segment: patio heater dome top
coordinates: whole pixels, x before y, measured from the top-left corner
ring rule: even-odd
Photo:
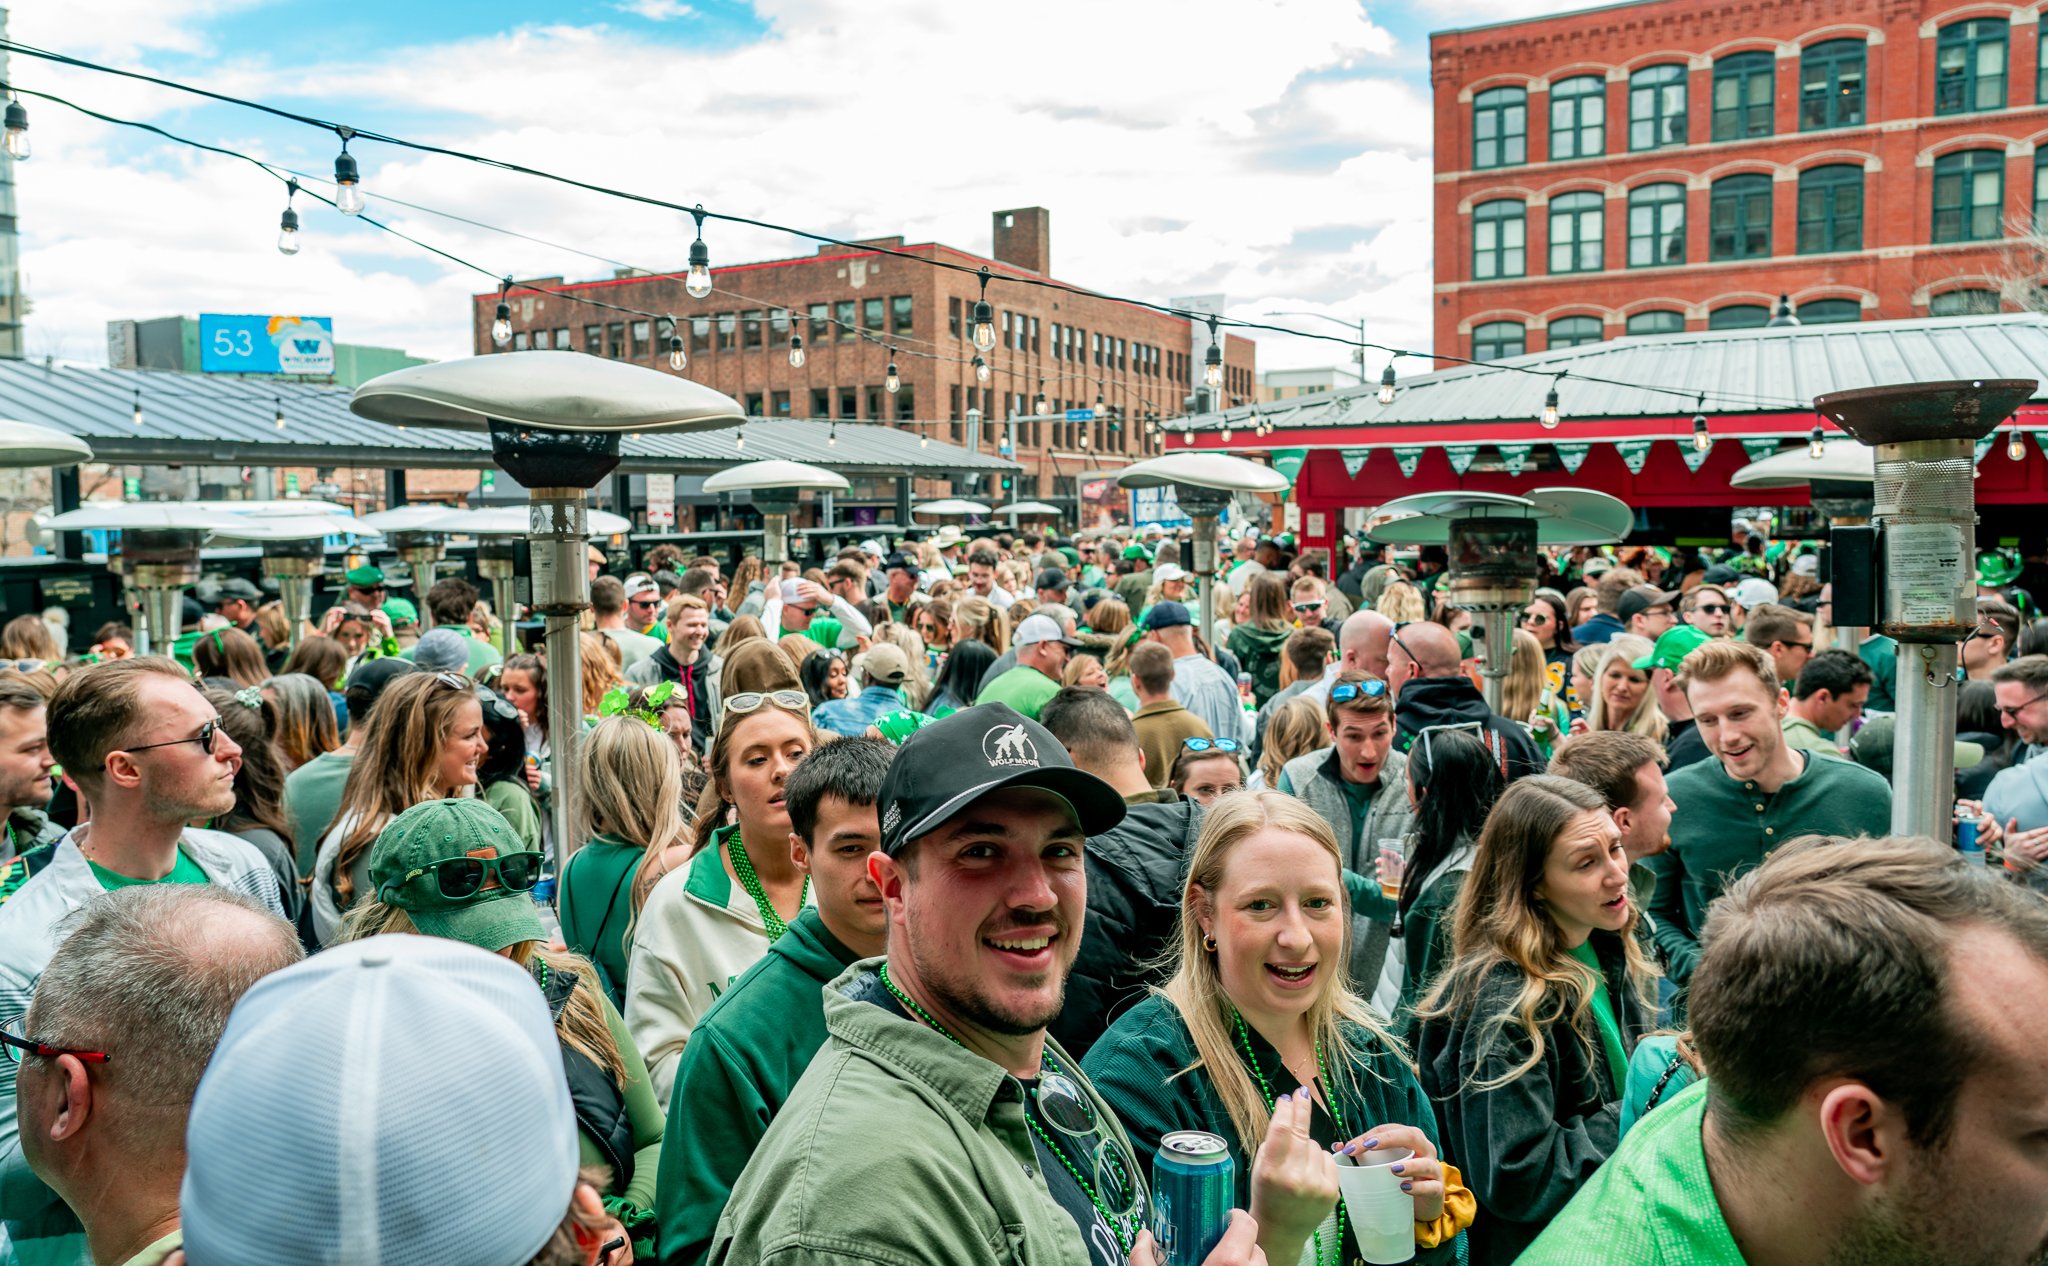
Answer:
[[[220,526],[223,517],[217,512],[204,510],[188,503],[176,502],[96,502],[52,517],[43,526],[52,531],[105,530],[182,530],[205,532]]]
[[[92,450],[84,440],[53,428],[12,420],[0,420],[0,467],[70,466],[93,459]]]
[[[1386,520],[1366,529],[1369,538],[1381,544],[1402,545],[1449,544],[1453,520],[1534,520],[1537,528],[1536,544],[1556,546],[1602,544],[1623,539],[1634,525],[1634,512],[1622,501],[1607,494],[1580,488],[1549,487],[1530,490],[1527,496],[1457,490],[1413,494],[1385,503],[1376,509],[1373,517]]]
[[[460,509],[436,506],[434,515],[422,518],[411,530],[456,535],[483,536],[526,536],[534,530],[531,508],[524,506]],[[587,513],[587,525],[592,535],[607,536],[623,535],[632,531],[632,523],[622,516],[604,510],[590,509]]]
[[[353,513],[348,507],[333,501],[309,498],[281,498],[258,500],[199,500],[186,503],[208,511],[242,517],[299,517],[318,515],[353,518]]]
[[[934,517],[955,517],[971,515],[988,515],[992,509],[984,503],[956,498],[927,502],[913,507],[913,514]]]
[[[1247,459],[1220,452],[1184,452],[1167,454],[1131,464],[1117,474],[1117,484],[1124,489],[1182,485],[1228,491],[1273,493],[1286,491],[1291,485],[1287,476],[1272,468]]]
[[[1824,439],[1822,458],[1813,458],[1807,445],[1782,451],[1744,466],[1731,477],[1731,485],[1738,488],[1777,489],[1806,486],[1818,481],[1871,484],[1875,478],[1875,449],[1846,436],[1837,436]]]
[[[844,476],[823,467],[785,459],[767,459],[740,464],[715,473],[703,481],[702,490],[707,493],[717,493],[771,489],[812,489],[838,492],[850,489],[850,483]]]
[[[495,422],[560,431],[610,433],[702,430],[743,424],[745,413],[734,399],[684,377],[600,357],[567,355],[551,351],[498,353],[408,367],[379,376],[357,388],[350,402],[350,411],[376,422],[481,431]]]
[[[368,529],[383,533],[398,532],[425,532],[437,530],[424,525],[447,516],[455,508],[441,504],[419,503],[405,505],[360,516],[358,522]]]
[[[297,516],[269,515],[217,520],[211,529],[214,540],[252,542],[314,540],[351,533],[365,537],[380,536],[379,532],[342,515],[332,514],[308,514]]]
[[[1025,501],[997,507],[991,512],[998,515],[1025,516],[1039,516],[1058,515],[1063,512],[1057,507],[1048,503],[1037,501]]]

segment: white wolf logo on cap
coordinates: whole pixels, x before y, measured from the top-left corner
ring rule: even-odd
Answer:
[[[1024,725],[1020,724],[997,726],[986,733],[982,743],[985,758],[991,766],[1013,765],[1026,765],[1037,767],[1040,763],[1035,746]]]

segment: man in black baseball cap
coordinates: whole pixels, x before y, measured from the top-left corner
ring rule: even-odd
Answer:
[[[916,607],[928,601],[930,597],[919,590],[921,572],[915,560],[899,552],[888,556],[885,562],[886,584],[882,597],[887,606],[891,620],[900,623],[910,623]]]
[[[1064,570],[1048,566],[1038,572],[1034,582],[1039,604],[1044,605],[1051,604],[1064,605],[1067,601],[1070,581]]]

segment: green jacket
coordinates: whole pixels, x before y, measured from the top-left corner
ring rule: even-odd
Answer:
[[[827,1041],[766,1133],[719,1220],[708,1262],[712,1266],[835,1264],[854,1266],[1046,1266],[1089,1262],[1092,1256],[1078,1225],[1051,1196],[1038,1162],[1018,1079],[923,1024],[902,1018],[873,1001],[886,996],[875,973],[881,960],[863,960],[836,978],[823,994]],[[1076,1074],[1108,1129],[1124,1137],[1111,1106]],[[1069,1070],[1077,1066],[1049,1039],[1048,1048]]]
[[[602,970],[604,989],[616,1007],[623,1008],[630,949],[628,931],[633,922],[630,891],[646,850],[609,835],[598,835],[576,851],[563,869],[558,904],[563,939],[569,948],[588,958]]]
[[[1140,1158],[1150,1158],[1166,1133],[1189,1128],[1213,1133],[1230,1142],[1237,1170],[1233,1207],[1249,1208],[1251,1163],[1256,1148],[1240,1140],[1211,1078],[1199,1068],[1193,1038],[1176,1006],[1155,993],[1121,1016],[1091,1049],[1082,1067],[1103,1096],[1113,1102]],[[1439,1132],[1432,1107],[1410,1067],[1364,1030],[1346,1026],[1353,1080],[1333,1074],[1344,1129],[1317,1103],[1310,1130],[1315,1141],[1326,1148],[1382,1124],[1412,1124],[1436,1143]],[[1276,1097],[1300,1086],[1268,1042],[1248,1025],[1246,1031],[1257,1065]],[[1419,1263],[1453,1262],[1458,1256],[1454,1242],[1418,1255]],[[1343,1261],[1356,1260],[1356,1246],[1347,1246]],[[1445,1156],[1447,1163],[1459,1165],[1457,1157]]]
[[[1294,630],[1284,627],[1277,630],[1263,629],[1251,624],[1241,624],[1232,629],[1226,644],[1227,648],[1240,662],[1241,670],[1252,675],[1254,695],[1257,703],[1262,706],[1280,689],[1279,676],[1283,647]]]
[[[1882,776],[1856,763],[1806,754],[1804,769],[1773,794],[1730,777],[1717,759],[1704,760],[1672,773],[1667,782],[1675,808],[1668,850],[1643,862],[1656,878],[1648,909],[1655,923],[1654,937],[1672,982],[1687,984],[1700,956],[1698,937],[1708,907],[1734,879],[1761,863],[1770,852],[1788,840],[1811,834],[1882,837],[1890,831],[1891,788]]]
[[[690,1146],[665,1149],[657,1196],[664,1262],[671,1266],[694,1266],[704,1258],[720,1214],[744,1168],[827,1036],[823,1006],[823,988],[856,960],[856,955],[833,937],[814,908],[806,908],[760,960],[718,999],[697,1027],[679,1065],[670,1099],[668,1134],[691,1141]]]

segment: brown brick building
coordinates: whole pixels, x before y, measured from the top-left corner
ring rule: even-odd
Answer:
[[[1049,211],[1026,208],[994,213],[993,259],[932,242],[906,245],[900,235],[861,243],[992,273],[988,296],[996,317],[997,346],[980,353],[971,341],[970,314],[980,291],[976,276],[864,250],[827,245],[811,256],[720,266],[712,223],[713,292],[699,301],[687,295],[682,272],[565,284],[561,278],[533,279],[536,286],[678,318],[686,348],[685,374],[739,399],[750,416],[882,422],[955,444],[995,452],[1015,426],[1016,459],[1027,468],[1011,494],[1021,497],[1073,497],[1076,475],[1163,452],[1159,439],[1145,435],[1145,417],[1177,417],[1201,371],[1207,326],[1121,303],[1015,284],[1004,279],[1051,276]],[[668,336],[663,324],[561,298],[514,291],[510,297],[515,348],[560,348],[669,368]],[[1248,401],[1256,389],[1255,344],[1226,335],[1224,394]],[[494,291],[473,297],[473,340],[478,355],[494,351],[489,331],[498,297]],[[1065,421],[1064,410],[1094,407],[1098,400],[1122,420]],[[885,389],[892,346],[900,384],[893,394]],[[978,353],[991,371],[984,384],[971,364]],[[967,427],[969,409],[983,417],[979,435]],[[802,340],[803,364],[791,365],[794,340]]]
[[[1436,146],[1434,339],[1440,349],[1482,359],[1639,333],[1762,325],[1782,292],[1806,323],[1999,310],[1999,285],[2029,254],[2013,244],[2048,195],[2048,74],[2035,7],[1953,0],[1640,0],[1551,17],[1438,33],[1431,37]]]

